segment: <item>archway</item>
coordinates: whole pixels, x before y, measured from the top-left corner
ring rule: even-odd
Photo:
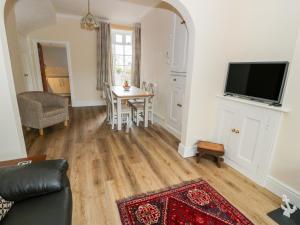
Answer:
[[[0,15],[1,19],[0,20],[0,88],[1,92],[0,99],[0,119],[2,127],[0,131],[0,142],[4,144],[3,149],[9,149],[5,153],[0,152],[0,158],[5,159],[22,157],[26,156],[26,152],[23,134],[17,104],[10,59],[9,55],[7,39],[5,27],[4,15],[5,5],[8,0],[0,0],[0,9],[1,7]],[[194,52],[195,32],[194,24],[191,16],[187,9],[183,4],[183,0],[163,0],[178,10],[181,14],[186,22],[189,33],[189,40],[188,63],[186,91],[185,100],[186,103],[183,112],[183,120],[182,124],[184,125],[182,128],[181,143],[179,147],[179,153],[184,157],[186,157],[184,148],[187,137],[187,126],[190,97],[191,83],[192,77]]]

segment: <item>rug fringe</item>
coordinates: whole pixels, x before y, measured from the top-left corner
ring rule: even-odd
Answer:
[[[197,178],[199,179],[195,179],[188,181],[184,181],[178,184],[172,185],[165,188],[162,188],[157,190],[146,192],[132,196],[124,198],[117,200],[116,201],[117,204],[120,204],[125,202],[130,201],[137,198],[141,198],[145,197],[149,195],[156,194],[162,192],[169,191],[173,189],[174,189],[188,185],[199,182],[204,181],[202,182],[207,182],[201,178]]]

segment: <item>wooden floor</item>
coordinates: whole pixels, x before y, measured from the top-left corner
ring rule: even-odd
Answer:
[[[105,121],[105,108],[97,107],[72,109],[70,127],[64,129],[63,124],[50,128],[45,129],[45,137],[39,137],[37,131],[31,130],[25,134],[26,143],[29,155],[46,154],[48,159],[66,158],[70,165],[69,173],[73,194],[73,225],[111,225],[120,224],[117,208],[115,201],[122,198],[163,188],[186,181],[202,178],[206,180],[235,206],[241,211],[255,224],[275,224],[267,217],[266,213],[279,207],[280,199],[264,189],[258,186],[228,166],[218,169],[214,163],[206,159],[202,159],[201,164],[196,164],[196,158],[184,159],[176,152],[179,141],[159,126],[155,125],[147,129],[134,127],[130,133],[112,131]]]

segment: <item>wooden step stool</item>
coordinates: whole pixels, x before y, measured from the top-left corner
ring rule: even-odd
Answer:
[[[198,153],[197,156],[197,163],[199,163],[202,156],[206,155],[210,155],[215,157],[217,165],[220,169],[221,165],[221,161],[222,163],[224,161],[222,157],[224,154],[225,153],[224,146],[223,144],[219,144],[205,141],[200,141],[199,143],[198,141],[197,148]]]

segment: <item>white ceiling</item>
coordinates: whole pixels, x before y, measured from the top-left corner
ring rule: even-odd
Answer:
[[[15,9],[17,26],[18,30],[22,33],[27,33],[32,31],[55,23],[57,14],[64,14],[83,17],[87,12],[87,8],[88,0],[17,0]],[[162,0],[90,0],[91,12],[96,16],[110,20],[112,22],[124,24],[131,24],[139,21],[141,17],[145,15],[149,10],[158,4]]]
[[[41,28],[48,25],[54,24],[56,21],[56,12],[52,4],[49,0],[18,0],[15,4],[15,11],[17,28],[19,32],[24,33],[30,32],[30,31]]]
[[[146,14],[149,9],[158,4],[161,0],[90,0],[91,12],[95,15],[104,18],[106,18],[114,22],[127,23],[131,23],[138,22],[141,17]],[[58,13],[75,15],[80,16],[84,16],[87,12],[87,8],[88,0],[50,0]]]

